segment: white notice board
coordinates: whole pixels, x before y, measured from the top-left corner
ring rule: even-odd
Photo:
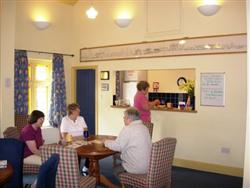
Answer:
[[[225,106],[225,73],[201,73],[201,81],[200,85],[201,93],[201,105],[208,106]]]

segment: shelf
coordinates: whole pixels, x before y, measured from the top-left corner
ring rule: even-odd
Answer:
[[[177,112],[192,113],[197,113],[197,111],[195,110],[181,110],[177,108],[163,108],[155,107],[150,110],[155,111],[164,111],[173,112]],[[122,109],[130,107],[131,106],[117,106],[111,105],[111,108],[120,108]]]
[[[122,106],[112,105],[109,107],[114,108],[128,108],[132,106]]]

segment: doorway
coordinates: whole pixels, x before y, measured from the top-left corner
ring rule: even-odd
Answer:
[[[76,85],[75,83],[76,89],[75,98],[77,103],[80,105],[80,109],[81,111],[80,115],[83,116],[88,127],[89,133],[90,134],[95,134],[96,132],[96,71],[94,68],[84,69],[78,68],[80,69],[76,69],[75,75],[76,81]]]

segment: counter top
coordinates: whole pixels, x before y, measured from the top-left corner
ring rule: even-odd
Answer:
[[[197,113],[197,111],[195,110],[186,110],[188,109],[181,110],[177,108],[168,108],[164,107],[160,106],[162,107],[154,107],[150,110],[157,111],[163,111],[176,112],[180,112],[193,113]],[[131,106],[117,106],[111,105],[111,108],[127,108]]]

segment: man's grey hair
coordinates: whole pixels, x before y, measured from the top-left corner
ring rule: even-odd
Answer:
[[[125,109],[124,115],[126,115],[129,119],[133,121],[140,120],[140,115],[139,111],[135,108],[133,107],[128,108],[126,111]]]

